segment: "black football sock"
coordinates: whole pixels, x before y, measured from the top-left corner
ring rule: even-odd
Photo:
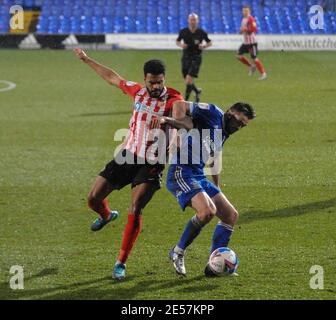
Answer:
[[[187,84],[186,87],[185,100],[188,100],[190,96],[191,92],[193,89],[192,85],[193,86],[194,85]]]
[[[199,93],[199,89],[196,87],[194,83],[192,83],[191,87],[192,85],[192,90],[195,91],[196,94]]]

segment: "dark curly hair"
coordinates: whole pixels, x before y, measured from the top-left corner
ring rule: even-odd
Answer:
[[[157,59],[154,59],[147,61],[144,65],[143,71],[144,69],[144,74],[146,77],[146,74],[150,73],[154,75],[158,75],[163,74],[165,75],[165,65],[163,61]]]
[[[238,102],[234,104],[230,107],[230,110],[234,110],[238,112],[241,112],[250,119],[254,119],[256,116],[255,112],[253,108],[250,104],[242,102]]]

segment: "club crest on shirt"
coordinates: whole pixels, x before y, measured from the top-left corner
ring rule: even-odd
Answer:
[[[156,107],[149,105],[143,104],[139,102],[136,102],[134,105],[134,107],[135,111],[139,111],[144,112],[151,114],[156,114],[158,113],[153,111],[155,110],[152,110]],[[165,103],[160,104],[159,102],[158,105],[161,108],[164,104]]]

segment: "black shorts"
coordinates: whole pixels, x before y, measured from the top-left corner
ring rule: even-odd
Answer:
[[[192,76],[197,78],[198,76],[199,71],[201,63],[202,63],[202,59],[201,55],[183,55],[182,58],[182,73],[184,78],[188,75]]]
[[[238,55],[242,55],[246,53],[249,53],[252,59],[255,59],[257,57],[258,53],[258,47],[257,43],[253,43],[255,44],[242,44],[239,49],[238,51]]]
[[[112,161],[105,166],[104,170],[98,174],[106,179],[107,179],[114,189],[121,189],[130,183],[132,188],[140,184],[148,182],[154,184],[158,190],[161,186],[162,178],[162,172],[164,169],[164,164],[150,164],[141,158],[126,150],[121,150]],[[127,161],[123,160],[127,159]]]

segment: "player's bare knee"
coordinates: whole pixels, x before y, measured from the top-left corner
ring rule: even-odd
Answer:
[[[234,208],[230,209],[232,210],[220,211],[219,210],[216,214],[221,221],[226,224],[232,225],[232,226],[237,222],[239,215],[238,211]]]
[[[233,209],[230,214],[230,216],[231,224],[235,224],[238,221],[239,215],[238,211],[235,209]]]
[[[193,78],[189,75],[187,75],[185,79],[187,85],[188,83],[189,85],[193,83]]]
[[[206,212],[205,217],[206,221],[209,222],[214,218],[215,214],[213,211],[214,210],[210,210]]]
[[[198,212],[198,216],[201,221],[205,223],[206,223],[210,222],[215,215],[215,210],[210,206],[209,206],[204,209]]]
[[[100,200],[95,193],[91,191],[88,195],[87,199],[87,203],[90,208],[97,206],[97,205],[100,201]]]

